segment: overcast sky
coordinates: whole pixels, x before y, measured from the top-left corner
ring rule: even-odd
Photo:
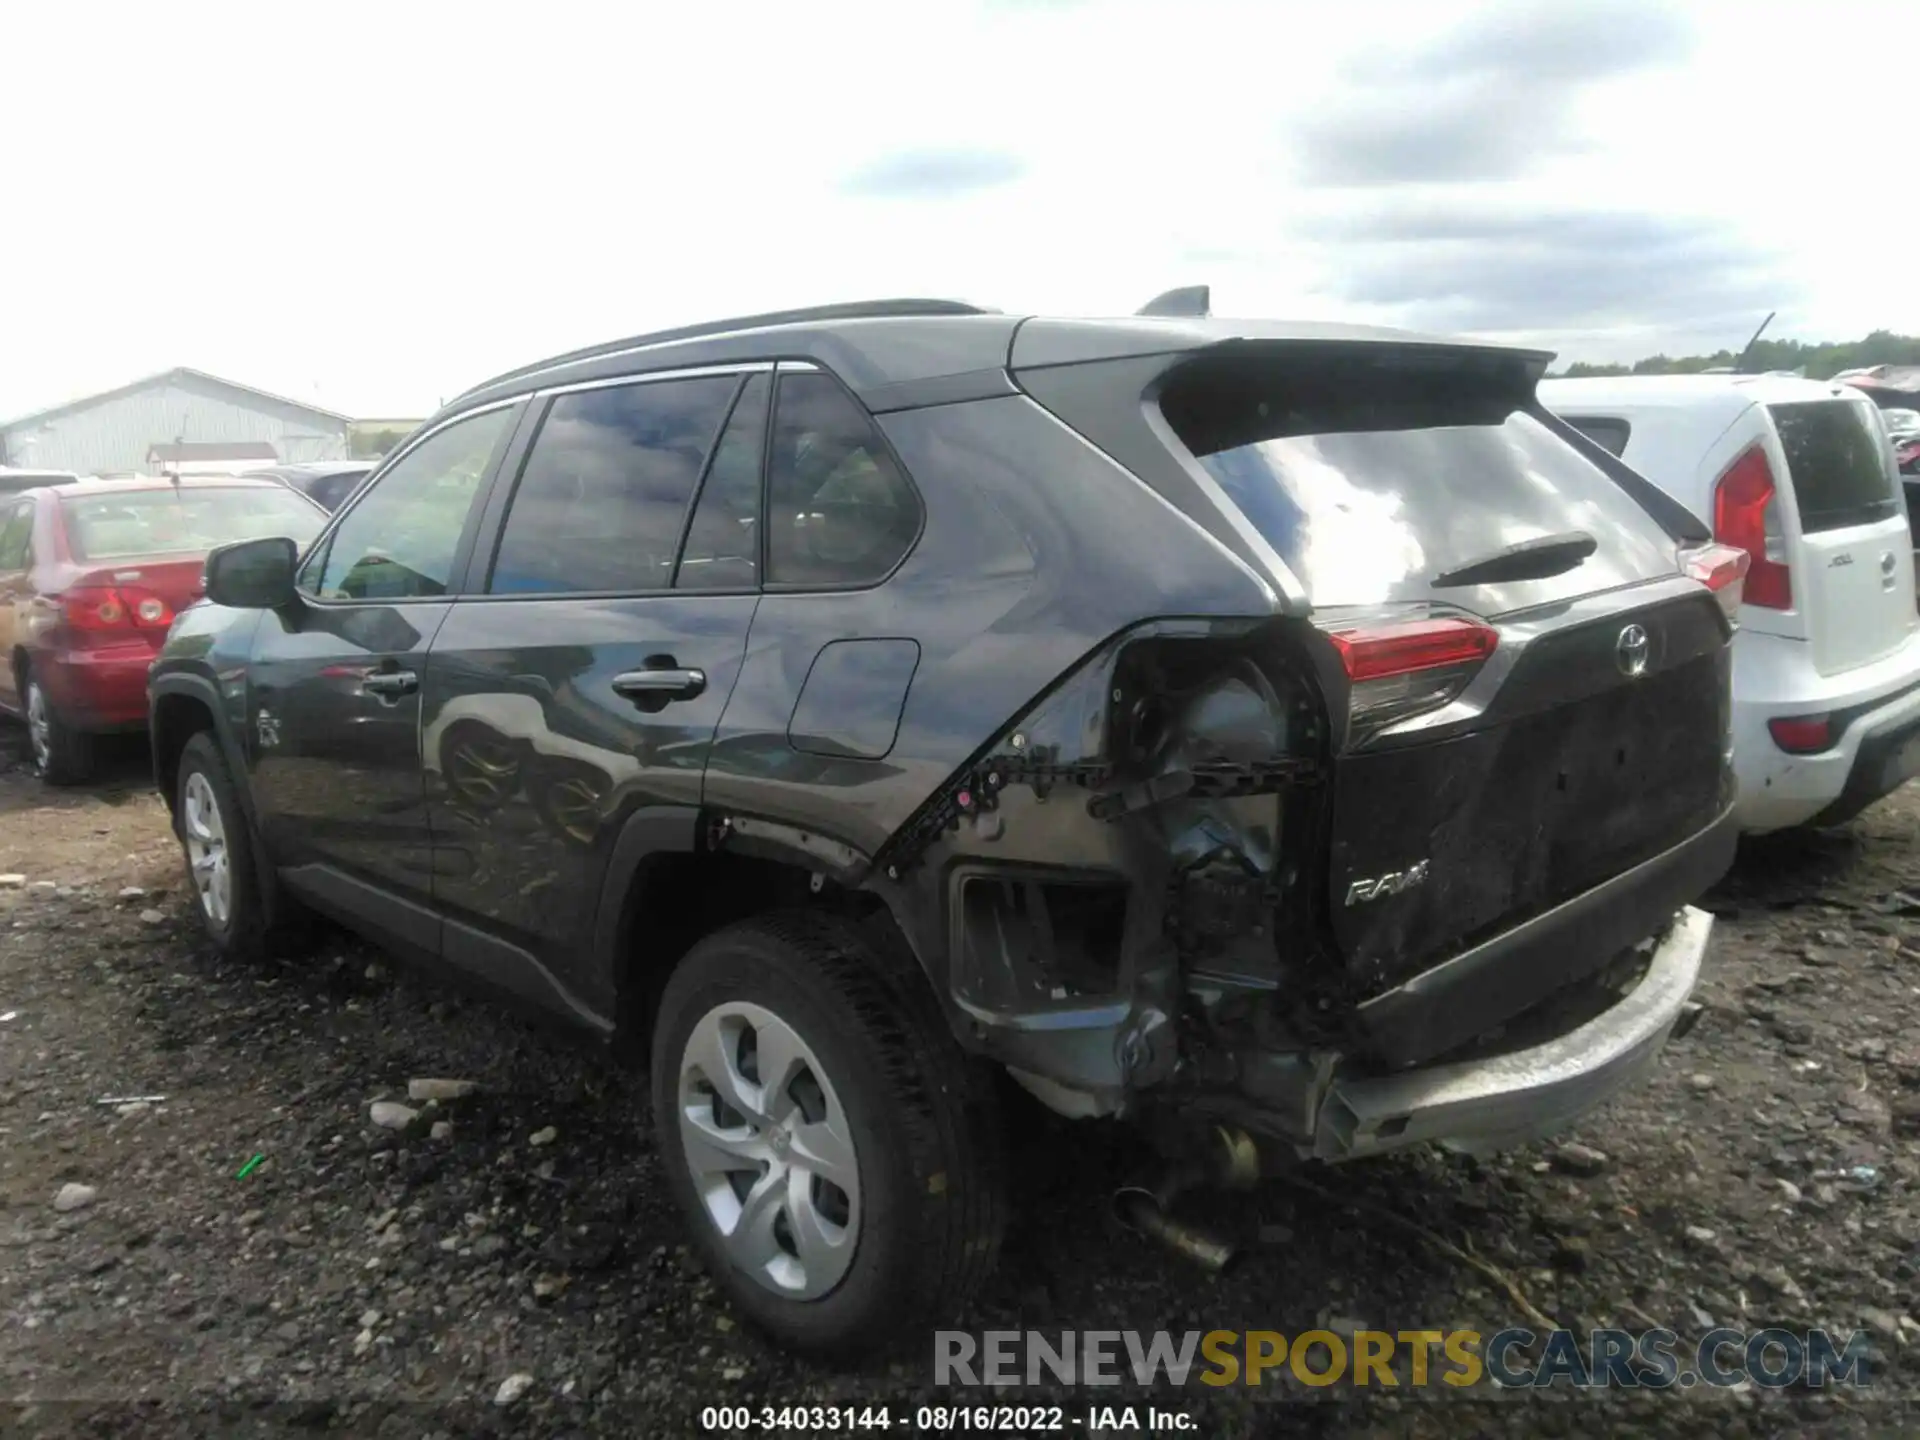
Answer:
[[[1771,308],[1776,336],[1843,340],[1880,326],[1920,334],[1911,147],[1862,139],[1879,125],[1913,134],[1920,5],[1837,0],[1555,0],[1481,4],[1240,0],[812,0],[808,3],[451,5],[249,0],[245,5],[12,6],[6,19],[6,124],[0,127],[0,419],[183,364],[361,416],[418,416],[485,375],[570,346],[718,315],[881,295],[948,295],[1014,312],[1125,313],[1174,284],[1211,283],[1217,314],[1353,318],[1524,337],[1573,358],[1610,359],[1738,346]]]

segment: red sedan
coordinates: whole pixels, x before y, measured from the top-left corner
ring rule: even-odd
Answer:
[[[93,735],[145,728],[147,671],[178,611],[199,598],[205,554],[222,543],[251,538],[288,535],[304,548],[326,523],[326,512],[295,491],[274,482],[224,478],[76,481],[9,496],[0,510],[0,639],[11,662],[0,669],[0,708],[26,721],[36,767],[52,783],[77,783],[90,775]]]

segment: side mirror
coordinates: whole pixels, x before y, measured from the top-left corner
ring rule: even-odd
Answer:
[[[209,553],[204,572],[206,598],[216,604],[237,609],[276,609],[291,603],[295,597],[295,572],[298,555],[296,543],[290,538],[277,537],[236,542],[222,546]]]

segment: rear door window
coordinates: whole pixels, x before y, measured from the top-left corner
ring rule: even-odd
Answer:
[[[1803,533],[1809,534],[1880,522],[1900,514],[1902,505],[1887,457],[1887,448],[1864,401],[1835,399],[1772,405],[1768,407],[1785,456]]]
[[[1398,360],[1337,353],[1196,361],[1168,380],[1159,404],[1171,429],[1306,588],[1316,607],[1428,601],[1456,603],[1490,614],[1590,593],[1675,572],[1674,540],[1645,508],[1584,455],[1523,407],[1532,389],[1454,355]],[[1575,568],[1546,579],[1438,587],[1434,579],[1519,543],[1578,531],[1592,535],[1598,548]]]
[[[676,588],[692,590],[753,589],[757,583],[759,564],[759,513],[770,376],[752,375],[736,402],[701,489],[675,580]]]

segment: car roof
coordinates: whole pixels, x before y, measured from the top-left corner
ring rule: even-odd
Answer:
[[[7,467],[0,466],[0,483],[18,484],[23,481],[39,484],[51,484],[75,481],[80,478],[77,472],[70,471]]]
[[[1795,376],[1772,375],[1689,374],[1652,376],[1610,376],[1543,379],[1538,389],[1541,400],[1556,411],[1582,406],[1613,410],[1685,409],[1732,418],[1753,404],[1781,404],[1839,398],[1859,393],[1842,382],[1818,381]]]
[[[92,496],[104,493],[133,493],[149,491],[236,488],[286,490],[275,481],[242,476],[204,475],[200,476],[184,476],[177,479],[145,476],[111,480],[89,479],[44,487],[52,493],[62,496]]]
[[[562,354],[497,376],[464,392],[440,412],[444,416],[540,390],[624,375],[771,359],[809,360],[835,372],[875,412],[1014,391],[1008,370],[1184,352],[1238,341],[1446,346],[1524,357],[1540,371],[1551,358],[1548,353],[1489,342],[1345,324],[1224,319],[1203,314],[1141,315],[1103,319],[1051,318],[1009,314],[949,300],[896,299],[766,313],[639,335]]]
[[[260,468],[244,472],[245,477],[294,478],[322,478],[338,474],[363,473],[375,467],[378,462],[370,459],[298,462]]]

